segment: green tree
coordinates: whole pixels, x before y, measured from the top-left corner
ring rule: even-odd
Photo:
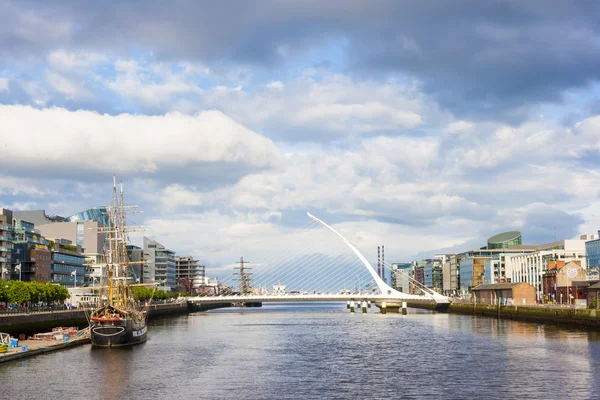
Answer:
[[[30,289],[28,283],[21,281],[16,281],[12,280],[7,282],[7,292],[8,302],[15,303],[20,305],[31,300],[31,296]]]

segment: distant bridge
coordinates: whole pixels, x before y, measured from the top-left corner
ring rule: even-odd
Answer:
[[[391,306],[397,306],[403,302],[444,305],[450,303],[448,298],[415,281],[412,277],[408,277],[412,286],[418,290],[420,294],[409,294],[396,290],[383,281],[359,249],[329,225],[307,212],[310,219],[319,226],[325,228],[339,238],[351,252],[353,258],[359,260],[358,267],[362,271],[350,270],[348,258],[325,256],[313,249],[306,254],[287,256],[282,256],[270,263],[260,263],[261,267],[266,265],[261,276],[265,282],[273,283],[282,278],[291,280],[298,286],[303,285],[306,289],[299,293],[263,293],[267,290],[256,293],[242,293],[235,295],[190,297],[185,300],[191,303],[218,303],[229,302],[234,303],[257,302],[361,302],[365,301],[374,302],[379,305],[386,303]],[[325,281],[330,287],[341,282],[347,284],[348,278],[361,272],[368,272],[369,284],[373,288],[368,291],[358,291],[349,294],[347,290],[332,291],[311,289],[311,287],[323,287]],[[241,292],[244,292],[244,286],[249,280],[241,270],[238,274],[240,282]],[[325,294],[321,292],[330,292]]]

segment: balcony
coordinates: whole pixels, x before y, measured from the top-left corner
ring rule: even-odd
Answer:
[[[10,237],[6,236],[0,236],[0,241],[10,241],[11,239]]]

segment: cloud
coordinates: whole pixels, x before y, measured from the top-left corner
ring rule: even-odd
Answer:
[[[8,92],[9,90],[9,79],[7,78],[0,78],[0,92]]]
[[[55,50],[48,54],[47,59],[48,65],[52,68],[56,70],[66,71],[70,72],[75,71],[81,71],[107,62],[108,58],[105,54],[90,52],[77,52],[62,50]]]
[[[414,130],[441,117],[435,106],[429,103],[409,86],[393,83],[382,84],[372,81],[357,81],[348,76],[338,74],[326,76],[318,80],[312,78],[302,77],[285,85],[271,83],[264,85],[254,85],[252,92],[231,88],[219,87],[202,91],[201,103],[190,103],[185,100],[174,107],[190,111],[200,107],[212,107],[222,110],[237,120],[276,139],[294,142],[301,141],[331,141],[350,135],[356,136],[373,135],[384,133],[396,135]]]
[[[328,53],[315,62],[343,61],[345,70],[356,76],[404,75],[421,82],[421,89],[457,115],[481,118],[523,120],[540,103],[562,101],[565,90],[585,87],[600,78],[600,57],[597,40],[599,29],[595,19],[600,10],[600,5],[590,2],[585,5],[558,1],[500,2],[484,7],[476,0],[417,2],[380,1],[375,4],[347,0],[329,1],[326,5],[313,1],[298,1],[293,4],[267,0],[251,3],[233,0],[207,5],[191,1],[166,10],[158,1],[126,5],[117,3],[109,7],[90,1],[67,3],[57,1],[37,2],[4,2],[0,33],[5,39],[0,47],[3,54],[36,56],[54,50],[86,48],[90,52],[127,52],[132,45],[150,52],[160,61],[186,60],[205,63],[215,70],[225,65],[241,69],[258,68],[271,71],[282,66],[292,66],[300,60],[333,45],[344,44],[335,57]]]
[[[88,111],[73,112],[58,108],[37,110],[26,106],[0,106],[0,135],[11,138],[2,150],[1,166],[15,170],[59,171],[69,177],[69,170],[88,171],[95,173],[135,173],[152,175],[175,169],[189,176],[200,176],[204,173],[203,166],[218,163],[237,165],[243,172],[258,168],[269,168],[277,164],[280,158],[279,151],[271,141],[245,128],[218,111],[207,111],[191,116],[174,113],[154,117],[125,114],[116,116],[102,115]]]
[[[65,98],[72,100],[76,100],[89,98],[93,97],[91,93],[86,89],[79,84],[59,74],[52,72],[46,72],[46,80],[51,87],[58,92],[65,96]]]

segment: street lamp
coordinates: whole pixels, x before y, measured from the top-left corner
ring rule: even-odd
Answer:
[[[76,289],[76,270],[75,270],[71,272],[71,275],[74,276],[74,286]]]

